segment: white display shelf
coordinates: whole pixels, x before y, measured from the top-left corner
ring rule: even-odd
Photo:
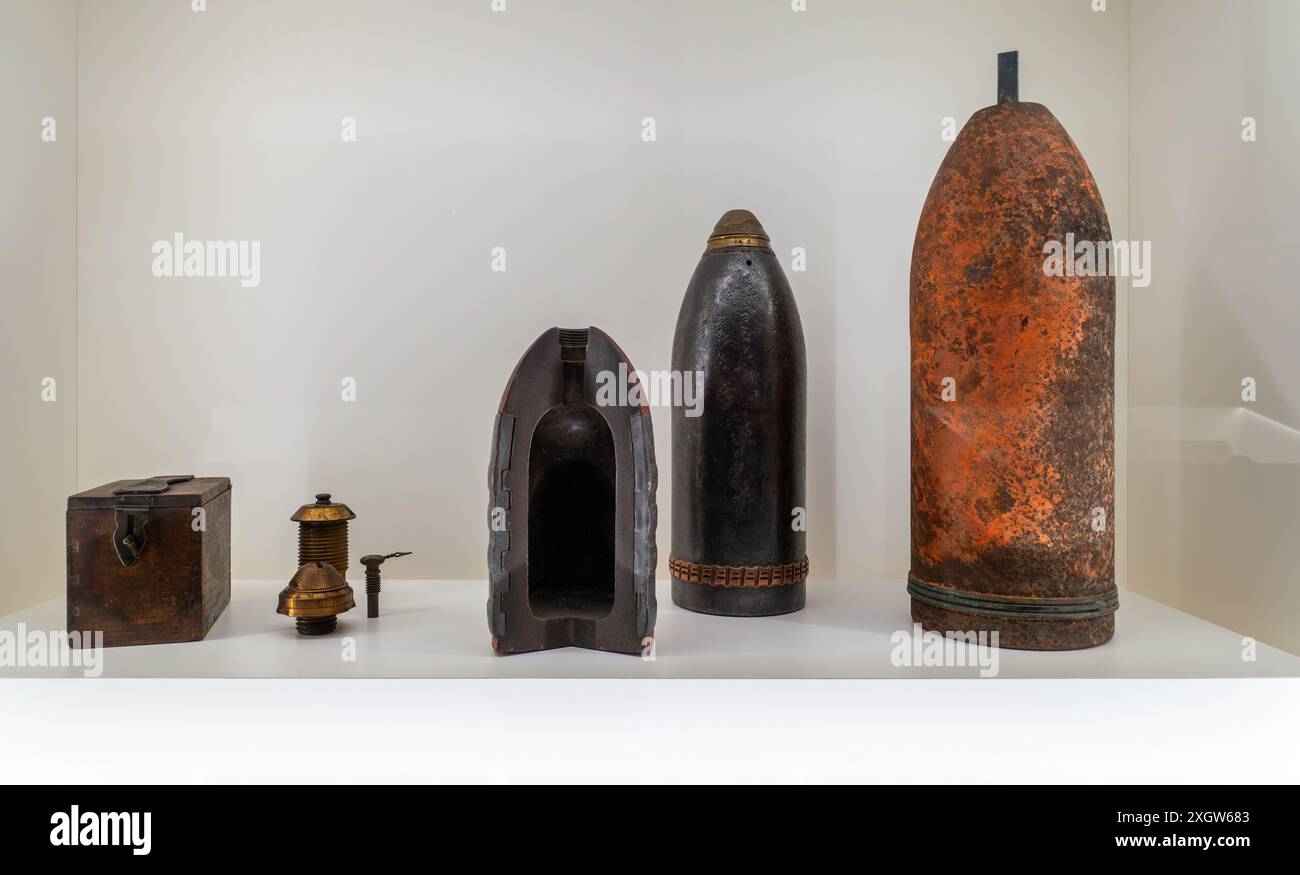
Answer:
[[[335,634],[314,638],[298,636],[291,620],[275,613],[276,597],[285,581],[234,581],[231,604],[201,643],[108,648],[104,653],[102,677],[335,678],[977,678],[977,667],[895,667],[893,635],[912,626],[903,581],[810,581],[807,609],[792,615],[762,619],[714,618],[680,610],[670,602],[668,581],[659,581],[659,608],[654,659],[569,648],[539,653],[498,656],[491,651],[486,623],[486,584],[481,581],[385,581],[380,619],[366,619],[363,593],[356,583],[359,606],[341,617]],[[1171,678],[1300,677],[1300,657],[1260,643],[1253,662],[1244,660],[1242,635],[1133,593],[1122,591],[1116,636],[1108,645],[1087,650],[1055,653],[1000,650],[998,678]],[[64,600],[54,599],[0,619],[0,630],[63,630]],[[82,677],[78,668],[0,667],[0,677]],[[345,639],[349,639],[356,659],[345,661]]]

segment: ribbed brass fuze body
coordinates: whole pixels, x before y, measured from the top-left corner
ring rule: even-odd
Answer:
[[[338,615],[355,607],[353,589],[332,565],[322,562],[311,562],[302,566],[279,596],[277,612],[296,619],[298,633],[305,635],[321,635],[330,633],[335,629]]]
[[[355,518],[356,514],[344,504],[332,502],[330,493],[321,493],[316,495],[315,503],[303,505],[290,519],[299,523],[299,567],[317,561],[329,563],[342,575],[346,575],[348,568],[348,521]]]

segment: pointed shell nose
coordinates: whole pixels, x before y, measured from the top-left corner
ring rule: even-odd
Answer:
[[[743,246],[770,248],[769,238],[760,222],[751,211],[738,209],[726,212],[717,223],[707,242],[707,249]]]

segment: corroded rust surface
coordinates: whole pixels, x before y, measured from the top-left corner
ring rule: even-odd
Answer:
[[[956,139],[932,184],[915,237],[910,288],[912,496],[912,577],[959,593],[1023,599],[1031,612],[1040,600],[1102,596],[1114,590],[1114,458],[1113,407],[1114,279],[1109,277],[1058,277],[1044,275],[1044,244],[1050,240],[1110,241],[1110,229],[1096,183],[1073,141],[1045,106],[1009,101],[977,112]],[[938,631],[1000,628],[1004,646],[1056,649],[1097,645],[1111,637],[1113,614],[1088,619],[1014,618],[1000,625],[985,617],[922,605],[913,599],[913,618]],[[1104,531],[1094,530],[1095,508],[1104,509]],[[947,377],[955,398],[943,399]]]

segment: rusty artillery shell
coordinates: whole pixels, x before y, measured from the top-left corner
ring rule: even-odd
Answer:
[[[911,569],[908,586],[914,620],[937,632],[998,631],[1001,646],[1042,651],[1097,646],[1111,639],[1118,600],[1114,578],[1114,434],[1113,423],[1115,287],[1112,276],[1047,275],[1045,262],[1051,241],[1111,241],[1109,223],[1095,182],[1075,143],[1044,105],[1018,102],[1014,53],[1000,55],[999,103],[975,113],[952,145],[929,191],[915,239],[910,282],[911,378]]]
[[[696,411],[675,401],[672,411],[673,441],[672,550],[669,563],[674,604],[697,612],[733,616],[765,616],[794,612],[804,607],[808,564],[805,533],[798,515],[805,503],[806,357],[802,328],[794,296],[762,226],[749,211],[732,210],[718,222],[688,286],[678,317],[672,355],[673,376],[686,380],[702,373],[702,405]]]

